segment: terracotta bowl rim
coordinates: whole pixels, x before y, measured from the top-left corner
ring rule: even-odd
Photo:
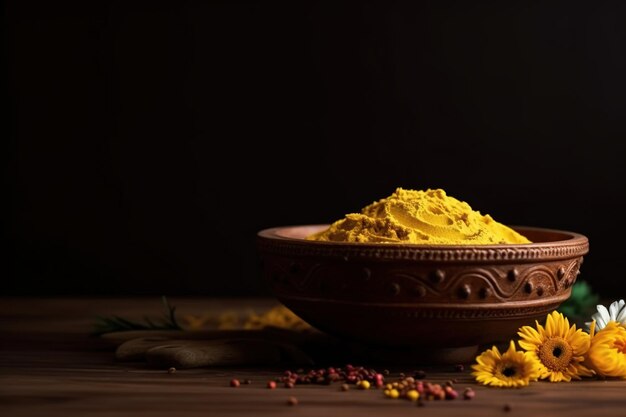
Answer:
[[[306,228],[321,230],[330,224],[308,224],[306,225],[291,225],[271,227],[260,230],[257,234],[259,238],[288,243],[299,244],[312,247],[328,247],[333,246],[346,248],[379,249],[383,248],[390,249],[405,249],[417,250],[422,249],[431,251],[457,249],[485,250],[504,249],[523,249],[549,247],[557,245],[589,245],[588,237],[580,233],[567,230],[530,226],[514,225],[507,225],[522,234],[526,231],[530,232],[563,235],[562,239],[520,244],[467,244],[447,245],[400,243],[364,243],[308,240],[282,233],[286,230],[301,230]]]

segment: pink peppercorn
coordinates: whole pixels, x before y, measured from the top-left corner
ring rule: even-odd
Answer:
[[[475,392],[474,390],[470,388],[466,388],[464,391],[464,392],[463,396],[465,400],[470,400],[474,398],[475,396]]]
[[[418,393],[423,394],[424,392],[424,385],[422,381],[418,381],[415,383],[415,387],[418,392]]]
[[[448,400],[453,400],[457,398],[458,396],[458,392],[454,390],[451,386],[447,386],[444,388],[445,394],[445,398]]]
[[[268,381],[267,384],[267,388],[270,389],[275,389],[276,387],[276,382],[274,381]]]

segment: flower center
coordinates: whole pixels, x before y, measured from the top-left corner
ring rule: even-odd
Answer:
[[[551,337],[542,344],[539,349],[538,355],[542,363],[548,368],[553,371],[562,371],[566,369],[570,363],[573,355],[573,349],[566,340],[560,337]]]
[[[507,377],[511,377],[515,375],[516,373],[515,368],[511,367],[512,366],[507,366],[502,370],[502,374]]]
[[[623,339],[619,340],[615,340],[613,346],[615,348],[621,353],[624,354],[626,354],[626,339]]]
[[[499,373],[499,374],[507,378],[516,377],[514,376],[518,375],[518,370],[516,364],[510,363],[505,363],[507,362],[499,364],[497,372]]]

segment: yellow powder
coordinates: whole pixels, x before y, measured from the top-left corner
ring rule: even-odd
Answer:
[[[267,327],[277,327],[294,330],[307,330],[311,327],[286,307],[282,305],[278,305],[270,309],[259,314],[249,311],[244,313],[235,311],[228,311],[218,314],[208,312],[200,315],[193,315],[191,314],[182,316],[182,321],[185,322],[184,328],[191,330],[198,330],[215,329],[222,330],[245,329],[261,329]]]
[[[260,315],[253,314],[248,317],[244,325],[244,329],[260,329],[266,327],[277,327],[295,330],[309,330],[310,326],[282,304],[271,309]]]
[[[347,214],[345,218],[335,222],[328,229],[306,237],[310,240],[347,242],[431,244],[444,245],[473,244],[508,244],[530,243],[529,240],[509,227],[495,221],[492,217],[473,210],[467,203],[446,195],[443,189],[429,189],[425,191],[407,190],[398,188],[392,195],[373,203],[362,209],[361,213]]]

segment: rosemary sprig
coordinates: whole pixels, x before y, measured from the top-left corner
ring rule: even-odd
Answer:
[[[171,306],[165,296],[162,296],[162,300],[165,310],[164,317],[156,319],[151,319],[145,315],[142,321],[133,321],[116,315],[108,316],[97,316],[92,335],[97,336],[107,333],[123,331],[140,330],[182,330],[175,316],[176,307]]]

